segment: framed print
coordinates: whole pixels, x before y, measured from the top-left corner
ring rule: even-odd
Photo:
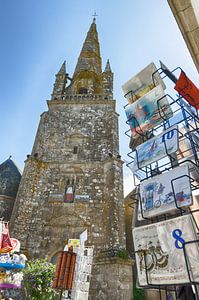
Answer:
[[[125,111],[131,131],[132,138],[140,137],[138,136],[143,135],[148,131],[164,121],[164,119],[169,119],[173,114],[169,103],[160,84],[159,85],[146,94],[134,103],[130,104],[125,107]]]
[[[148,65],[136,75],[134,76],[123,85],[122,88],[126,98],[127,98],[129,103],[133,103],[134,102],[143,96],[150,91],[156,86],[160,84],[164,90],[165,86],[163,81],[160,76],[154,63],[153,62]]]
[[[178,128],[177,126],[173,126],[162,133],[147,141],[137,147],[136,149],[134,162],[132,166],[132,170],[135,171],[148,165],[163,158],[169,154],[170,155],[175,152],[179,149],[178,132]]]
[[[138,274],[139,286],[146,286],[149,284],[157,285],[178,284],[188,283],[189,279],[185,259],[183,248],[183,244],[186,242],[196,240],[197,238],[191,215],[187,215],[145,226],[138,227],[133,229],[133,238],[136,257],[136,262]],[[197,243],[191,243],[185,245],[188,266],[191,279],[198,282],[199,278],[199,249]],[[147,280],[147,274],[148,276],[148,283]]]
[[[140,199],[138,216],[138,220],[143,220],[142,215],[143,213],[143,217],[148,218],[156,216],[162,214],[167,213],[176,209],[176,202],[178,207],[184,207],[192,205],[192,196],[189,176],[189,172],[188,165],[183,165],[171,170],[167,172],[156,176],[140,183]],[[143,211],[141,215],[141,210]]]

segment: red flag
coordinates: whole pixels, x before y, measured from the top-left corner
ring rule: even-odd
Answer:
[[[190,104],[197,109],[199,109],[199,90],[194,84],[186,75],[182,70],[179,78],[174,88],[175,90],[179,92],[179,94],[185,98],[189,103]]]
[[[0,253],[5,253],[9,252],[13,250],[13,246],[11,241],[9,231],[8,224],[7,222],[5,229],[5,234],[4,231],[1,235]]]

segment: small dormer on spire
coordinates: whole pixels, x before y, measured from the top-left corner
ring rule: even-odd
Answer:
[[[63,100],[65,93],[65,89],[67,81],[66,66],[66,62],[64,61],[58,73],[55,75],[56,77],[55,81],[52,95],[51,99],[54,100]]]
[[[113,95],[113,73],[111,69],[109,60],[108,58],[105,69],[102,75],[103,75],[103,86],[104,94],[108,94],[106,95],[111,96]]]

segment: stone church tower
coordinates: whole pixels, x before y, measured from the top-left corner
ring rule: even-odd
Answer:
[[[119,153],[118,130],[118,115],[115,110],[115,100],[113,100],[113,74],[108,60],[104,72],[102,70],[98,36],[94,19],[87,34],[72,79],[66,72],[66,66],[65,61],[56,76],[51,100],[47,100],[48,110],[42,114],[32,152],[27,159],[11,220],[12,235],[21,241],[22,249],[30,257],[43,257],[47,255],[51,259],[63,248],[69,238],[78,238],[80,233],[88,228],[88,245],[94,245],[95,255],[90,291],[90,299],[131,299],[132,290],[131,263],[116,257],[110,259],[104,250],[117,247],[125,248],[125,232],[124,219],[122,163]]]

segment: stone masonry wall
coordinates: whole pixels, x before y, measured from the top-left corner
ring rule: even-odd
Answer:
[[[14,208],[10,225],[13,236],[21,241],[22,247],[29,257],[43,257],[48,256],[50,260],[55,254],[63,248],[69,238],[78,238],[80,233],[88,228],[88,245],[94,245],[95,252],[92,285],[93,279],[97,287],[93,289],[93,299],[103,299],[98,297],[103,288],[100,276],[96,277],[96,267],[99,262],[97,257],[103,251],[113,247],[125,248],[124,208],[123,199],[123,185],[122,162],[118,155],[118,116],[115,112],[115,101],[111,100],[91,101],[57,101],[53,100],[48,102],[49,111],[42,114],[40,123],[32,152],[26,161],[25,167]],[[73,203],[64,203],[67,181],[75,183],[75,198]],[[119,276],[117,261],[106,266],[111,270],[115,268],[115,277]],[[131,299],[131,297],[111,298],[107,289],[107,299]],[[121,270],[130,268],[128,264],[123,263]],[[105,269],[101,267],[99,275],[104,276]],[[129,290],[127,287],[122,288],[115,282],[117,289]]]

